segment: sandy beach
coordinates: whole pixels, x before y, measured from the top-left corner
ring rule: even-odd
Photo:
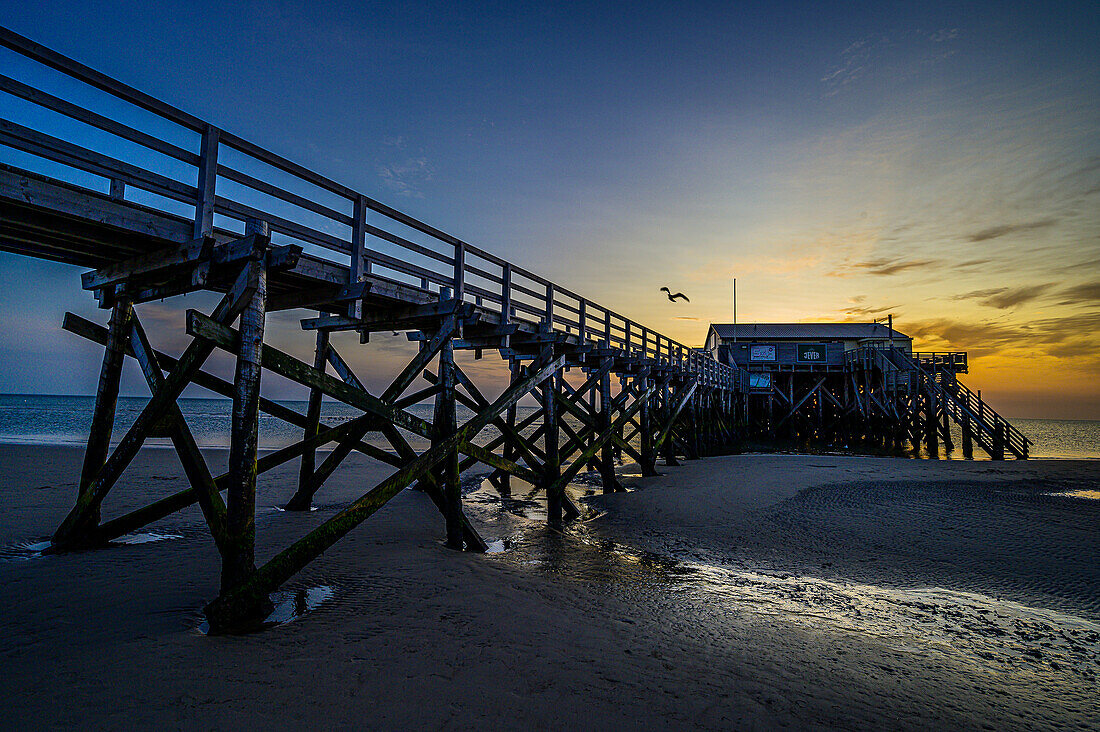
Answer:
[[[1086,729],[1100,725],[1100,529],[1100,501],[1064,494],[1100,489],[1098,461],[960,462],[829,456],[748,455],[692,461],[644,481],[622,468],[630,493],[586,498],[587,516],[559,533],[540,524],[538,502],[518,484],[506,501],[467,475],[467,512],[501,551],[486,555],[457,554],[442,547],[442,519],[425,495],[407,490],[291,582],[289,593],[325,601],[299,619],[247,637],[209,637],[199,632],[202,605],[217,593],[217,554],[196,510],[178,514],[149,529],[160,540],[70,555],[33,558],[21,547],[47,537],[72,502],[82,451],[72,448],[0,446],[5,506],[0,512],[0,586],[7,601],[0,623],[5,728],[264,727],[663,729],[673,728]],[[386,468],[353,456],[318,495],[318,510],[301,516],[273,509],[293,491],[296,464],[261,476],[257,554],[266,558],[386,475]],[[171,450],[143,451],[105,505],[105,516],[184,486],[181,471]],[[225,452],[209,452],[212,468],[225,463]]]

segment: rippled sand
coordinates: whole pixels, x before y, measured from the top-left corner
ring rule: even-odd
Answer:
[[[600,496],[587,475],[572,490],[587,503],[585,519],[557,532],[542,526],[543,505],[518,481],[507,500],[473,474],[466,479],[467,510],[499,552],[460,556],[441,547],[442,521],[426,497],[408,490],[285,587],[284,617],[305,616],[250,637],[212,638],[199,633],[201,606],[217,589],[216,553],[197,512],[185,512],[149,528],[144,542],[66,556],[34,557],[34,547],[67,510],[79,471],[79,450],[0,447],[5,473],[5,506],[0,511],[0,587],[10,602],[0,621],[7,726],[37,729],[64,726],[469,728],[579,727],[584,728],[1093,728],[1100,719],[1099,501],[1068,494],[1096,490],[1100,463],[970,463],[820,456],[742,456],[691,462],[614,496]],[[335,475],[308,515],[273,510],[293,489],[297,466],[263,477],[258,555],[269,556],[385,475],[385,470],[355,458]],[[170,451],[144,453],[128,474],[108,515],[183,485]]]

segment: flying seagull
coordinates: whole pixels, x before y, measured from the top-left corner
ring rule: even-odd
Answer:
[[[667,287],[663,287],[659,289],[666,293],[670,302],[676,302],[676,298],[682,298],[685,302],[690,302],[690,300],[687,296],[682,293],[678,292],[674,294]]]

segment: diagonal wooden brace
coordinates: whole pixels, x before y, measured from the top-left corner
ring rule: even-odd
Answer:
[[[52,544],[59,548],[79,545],[79,535],[94,528],[94,519],[104,498],[138,452],[150,430],[161,417],[166,407],[176,400],[215,347],[207,341],[196,340],[191,343],[178,360],[176,367],[165,380],[163,385],[150,400],[121,441],[54,534]],[[234,285],[215,309],[210,322],[223,328],[222,323],[231,322],[250,302],[259,282],[259,262],[252,261],[246,264]]]
[[[512,386],[488,408],[465,423],[454,433],[399,470],[352,504],[275,556],[239,585],[224,592],[204,609],[214,631],[223,631],[254,625],[259,619],[253,614],[258,604],[318,555],[341,539],[416,479],[430,470],[463,442],[471,439],[491,422],[493,418],[563,366],[565,358],[559,357],[534,369],[523,379]]]
[[[682,386],[679,394],[675,397],[671,414],[667,415],[665,423],[654,444],[654,451],[658,452],[665,441],[668,437],[673,426],[681,411],[694,393],[698,385],[698,381],[697,377],[693,377]]]

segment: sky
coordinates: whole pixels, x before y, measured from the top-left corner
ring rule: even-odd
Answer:
[[[738,322],[867,321],[893,314],[896,328],[914,337],[917,350],[967,350],[972,366],[964,381],[1008,417],[1100,419],[1100,46],[1100,4],[1083,3],[499,3],[330,3],[0,2],[0,24],[491,252],[502,256],[689,345],[702,345],[708,324],[732,320],[731,279],[737,277]],[[105,322],[74,268],[0,253],[0,392],[93,394],[101,353],[58,329],[66,309]],[[183,348],[182,309],[211,303],[202,296],[143,306],[142,315],[164,324],[152,337],[168,351]],[[408,349],[396,338],[361,349],[344,339],[357,369],[381,373]],[[302,311],[271,316],[268,341],[308,358],[313,344],[297,327]],[[670,304],[658,287],[686,292],[691,303]],[[273,396],[299,395],[277,379],[266,387]],[[123,384],[127,393],[144,393],[135,369]],[[3,117],[26,111],[0,93]],[[0,66],[16,69],[18,59],[5,51]],[[0,145],[0,163],[20,158]]]

